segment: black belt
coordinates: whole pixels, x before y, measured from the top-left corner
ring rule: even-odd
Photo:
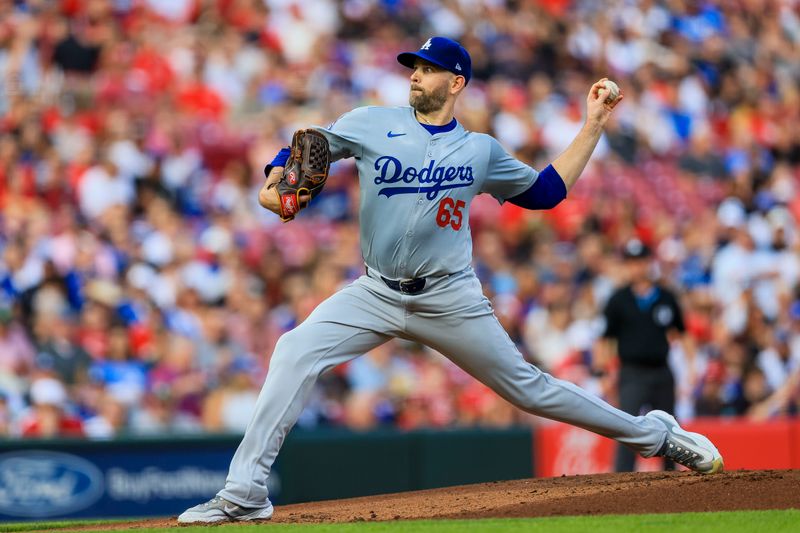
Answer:
[[[399,280],[392,280],[381,276],[382,281],[390,288],[401,293],[412,295],[420,293],[424,289],[426,282],[426,278],[419,278]]]
[[[398,292],[411,295],[417,294],[423,291],[426,284],[426,277],[418,278],[398,280],[393,280],[386,278],[381,275],[380,278],[388,287]]]

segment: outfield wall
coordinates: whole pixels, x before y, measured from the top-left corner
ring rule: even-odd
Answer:
[[[0,443],[0,520],[108,517],[169,516],[210,498],[224,485],[228,465],[241,436],[174,439],[131,439],[112,441],[7,441]],[[403,432],[388,430],[360,433],[344,430],[296,431],[290,434],[274,467],[270,490],[273,501],[279,504],[414,490],[469,483],[530,477],[533,473],[531,431],[527,428],[501,430],[460,430]]]

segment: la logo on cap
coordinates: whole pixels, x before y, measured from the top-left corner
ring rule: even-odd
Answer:
[[[432,44],[432,40],[430,37],[423,45],[420,49],[421,50],[429,50]]]

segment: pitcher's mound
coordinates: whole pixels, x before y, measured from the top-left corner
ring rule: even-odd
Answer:
[[[771,471],[735,471],[706,476],[685,472],[606,474],[496,482],[394,494],[289,505],[276,507],[272,522],[318,523],[426,519],[456,519],[524,517],[537,517],[563,515],[661,513],[800,508],[800,470],[775,470]],[[126,529],[146,527],[178,527],[175,518],[127,522],[75,528],[81,531],[96,529]]]
[[[800,470],[784,470],[780,471],[736,471],[706,476],[685,472],[607,474],[496,482],[389,495],[291,505],[276,508],[273,520],[280,522],[331,522],[368,520],[533,517],[563,515],[649,513],[800,508]]]

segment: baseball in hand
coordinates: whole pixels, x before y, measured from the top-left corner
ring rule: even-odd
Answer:
[[[609,80],[605,80],[604,84],[609,93],[605,101],[606,104],[612,104],[619,96],[620,90],[618,85],[613,81]]]

